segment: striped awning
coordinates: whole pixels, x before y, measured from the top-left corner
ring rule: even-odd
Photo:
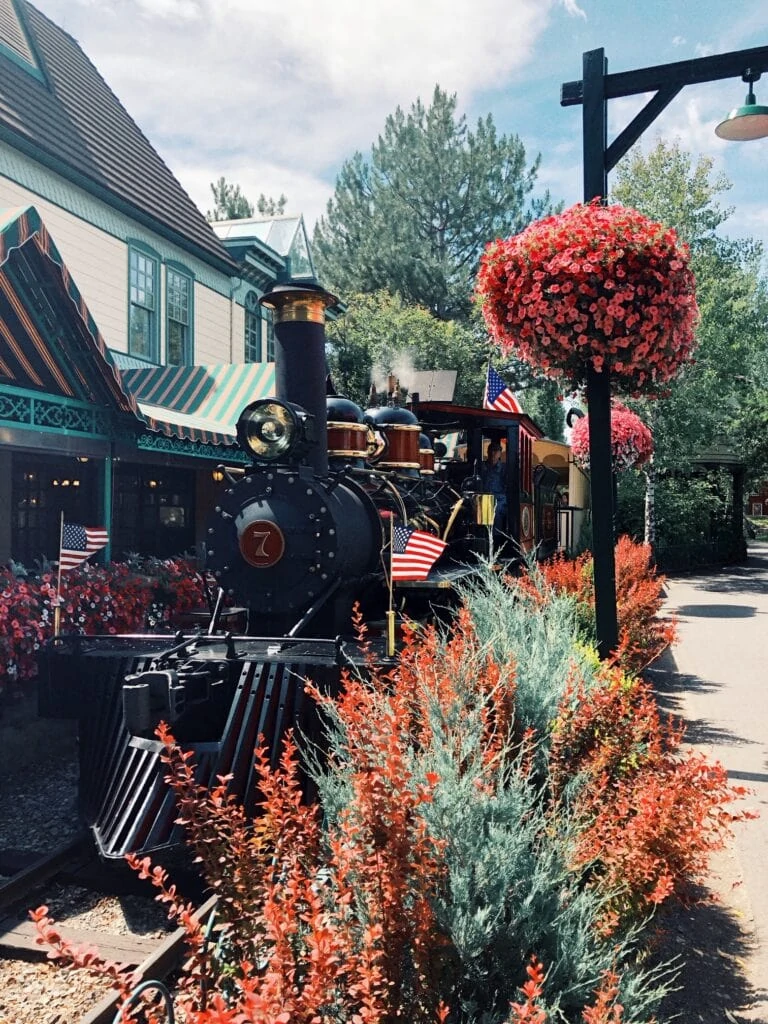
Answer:
[[[105,342],[54,242],[35,208],[28,206],[0,211],[0,383],[109,407],[122,413],[137,414],[136,404],[121,386],[119,375],[109,360]]]
[[[249,402],[274,395],[275,385],[274,364],[270,363],[186,366],[164,366],[120,369],[124,387],[135,399],[141,416],[152,430],[174,437],[211,444],[236,444],[235,426],[241,411]],[[121,362],[119,354],[113,353],[112,357],[119,367]]]

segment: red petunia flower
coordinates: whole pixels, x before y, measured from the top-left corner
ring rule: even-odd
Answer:
[[[650,430],[637,415],[620,403],[615,401],[611,410],[611,441],[613,466],[615,471],[620,472],[630,468],[636,468],[648,462],[653,452],[653,437]],[[573,427],[571,438],[571,445],[575,461],[585,470],[589,470],[589,416],[584,416],[576,421]]]
[[[565,212],[534,223],[513,238],[491,242],[482,258],[476,286],[486,323],[495,341],[507,352],[514,350],[516,355],[551,376],[567,376],[577,384],[584,382],[589,361],[598,372],[607,364],[618,387],[629,394],[658,390],[658,386],[672,378],[684,363],[691,360],[698,312],[687,247],[678,244],[675,232],[627,207],[578,204]],[[621,359],[613,358],[621,349]]]

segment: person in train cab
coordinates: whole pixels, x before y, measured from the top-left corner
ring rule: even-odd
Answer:
[[[482,467],[481,476],[483,491],[495,495],[495,508],[494,529],[504,529],[506,523],[507,493],[506,465],[502,458],[502,447],[498,441],[491,441],[488,447],[487,455]]]

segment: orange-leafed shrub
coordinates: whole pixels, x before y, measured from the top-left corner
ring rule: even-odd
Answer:
[[[586,686],[582,681],[568,687],[553,728],[550,767],[551,792],[555,800],[567,798],[579,827],[573,866],[588,869],[592,883],[612,895],[603,925],[607,931],[650,914],[654,907],[674,894],[681,895],[689,884],[702,876],[712,853],[723,846],[731,824],[738,816],[728,806],[747,791],[730,785],[725,768],[696,752],[682,750],[683,728],[661,716],[649,684],[639,679],[628,679],[618,668],[602,665],[596,685]]]
[[[676,628],[673,620],[662,615],[665,578],[657,574],[650,562],[650,549],[648,545],[640,544],[623,535],[617,543],[615,550],[617,611],[619,635],[618,661],[628,670],[639,672],[654,660],[676,639]],[[593,560],[589,551],[572,561],[559,554],[539,567],[544,583],[558,593],[568,593],[575,597],[579,605],[579,622],[592,638],[594,631],[594,583]],[[526,587],[535,591],[535,585],[529,581]]]
[[[255,755],[262,802],[253,821],[227,793],[227,778],[210,792],[196,784],[194,768],[164,727],[159,730],[164,760],[200,871],[219,898],[217,944],[209,942],[161,868],[132,860],[187,931],[190,958],[177,992],[188,1024],[397,1024],[522,1023],[615,1024],[652,1019],[660,987],[637,963],[637,930],[653,907],[695,877],[728,832],[730,803],[740,791],[728,788],[724,770],[680,749],[680,730],[662,722],[647,685],[587,656],[574,640],[571,603],[555,595],[537,606],[512,585],[491,576],[483,593],[470,592],[450,634],[431,628],[407,630],[398,666],[386,672],[369,663],[364,676],[348,675],[335,698],[308,684],[327,724],[324,763],[310,766],[320,803],[309,807],[303,799],[297,751],[289,738],[279,765],[272,768],[263,749]],[[44,908],[35,913],[43,936],[70,962],[105,974],[125,991],[129,980],[89,952],[76,954],[59,938]],[[528,651],[564,653],[546,696],[524,678]]]

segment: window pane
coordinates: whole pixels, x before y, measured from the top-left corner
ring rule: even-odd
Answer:
[[[152,359],[151,312],[145,308],[132,304],[130,310],[129,341],[129,353],[148,359]]]
[[[246,309],[245,316],[245,362],[261,362],[261,317],[258,311],[252,312]]]
[[[154,281],[156,265],[154,260],[146,257],[133,249],[130,254],[130,297],[131,301],[153,310],[155,305],[154,299],[155,291]]]
[[[187,339],[187,329],[184,325],[173,320],[168,320],[167,347],[167,363],[175,365],[184,365],[187,361],[186,341]]]
[[[157,356],[154,345],[156,328],[155,311],[155,302],[157,274],[157,261],[136,250],[129,250],[129,297],[130,301],[129,320],[129,336],[128,341],[130,353],[149,360],[155,360]]]
[[[189,324],[190,296],[190,279],[169,269],[167,273],[167,306],[169,318],[184,324]]]

